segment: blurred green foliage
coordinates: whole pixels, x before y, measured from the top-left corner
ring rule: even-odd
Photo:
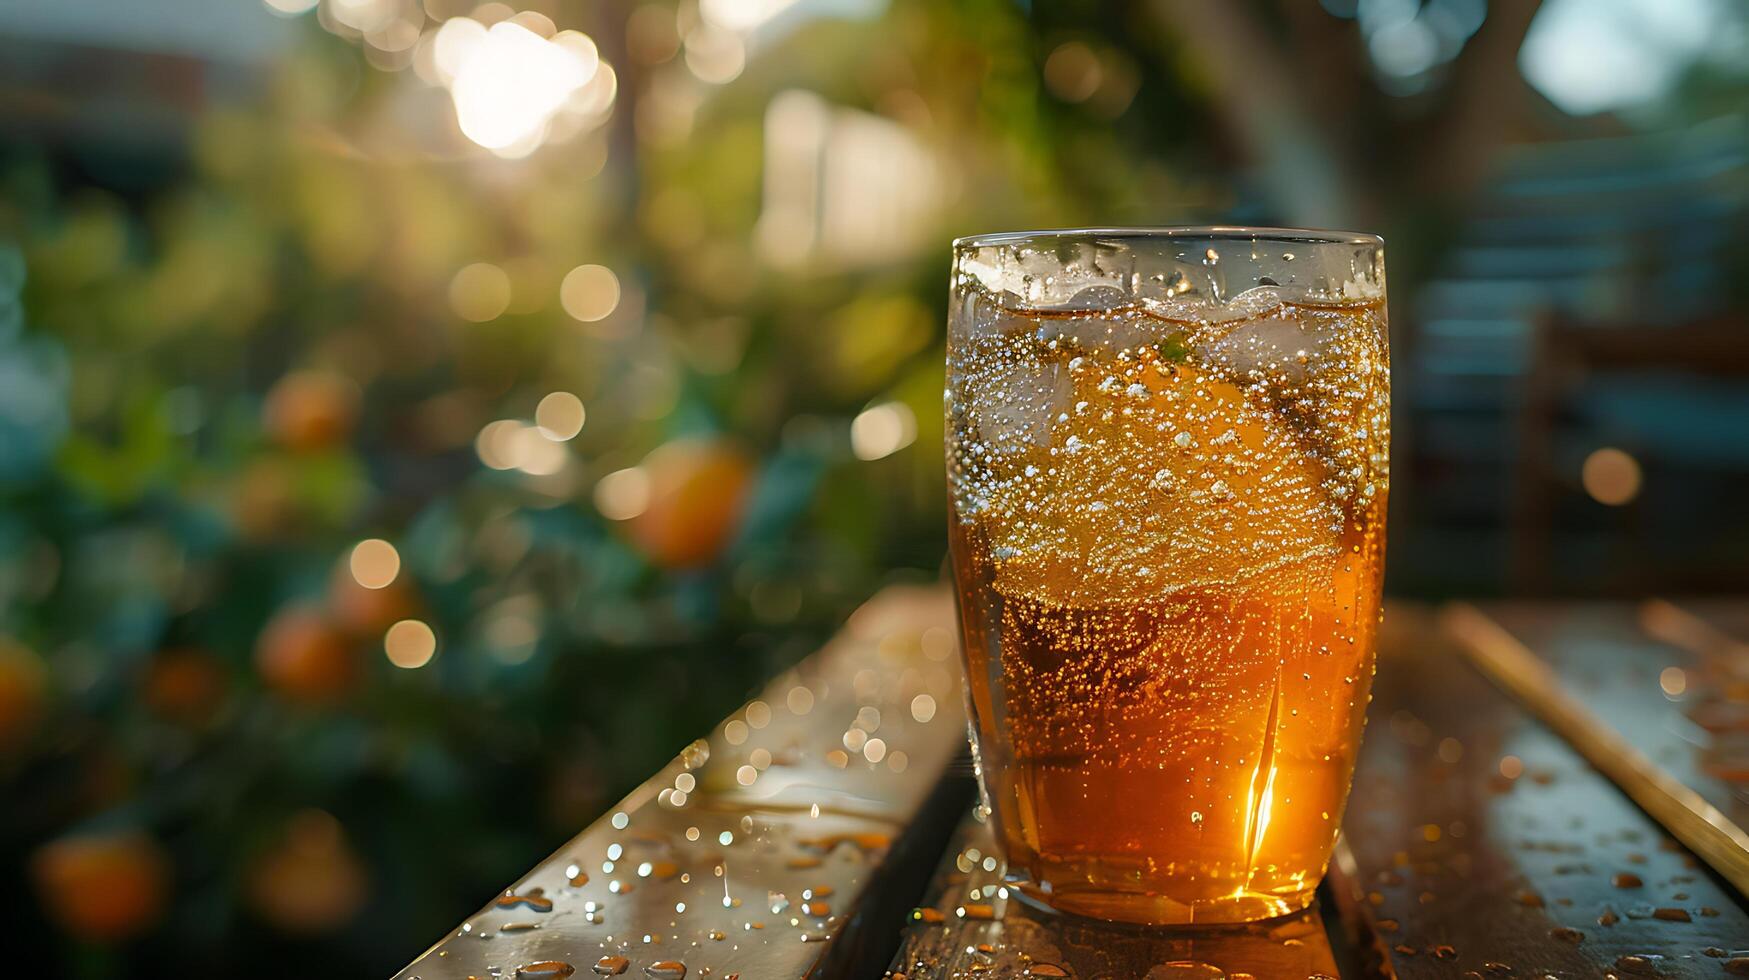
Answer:
[[[1093,6],[1029,14],[1009,2],[903,2],[871,22],[814,20],[753,55],[742,77],[718,87],[693,80],[679,58],[622,59],[615,115],[600,131],[505,162],[465,145],[416,79],[366,67],[359,48],[310,27],[246,100],[203,104],[192,120],[181,177],[146,193],[105,191],[56,154],[22,143],[0,148],[0,632],[8,638],[0,667],[0,903],[12,928],[46,937],[31,955],[86,976],[372,974],[392,969],[646,776],[777,669],[809,651],[855,603],[892,578],[931,579],[941,563],[940,350],[948,238],[989,227],[1195,217],[1227,205],[1193,136],[1201,126],[1147,20],[1094,21]],[[874,260],[816,254],[785,266],[760,254],[766,108],[780,91],[799,88],[895,128],[938,164],[942,192],[911,231],[920,245]],[[588,422],[535,472],[482,466],[476,441],[495,419],[526,433],[543,395],[576,393]],[[1115,110],[1048,97],[1039,68],[1053,48],[1079,37],[1127,83]],[[644,515],[624,522],[602,516],[597,484],[669,445]],[[561,308],[561,282],[584,262],[614,269],[622,291],[613,315],[581,324]],[[880,401],[904,404],[915,419],[914,439],[871,460],[852,453],[851,418]],[[428,622],[439,640],[429,665],[400,670],[383,656],[384,629],[403,617]],[[364,590],[347,569],[349,549],[365,537],[390,540],[402,563],[391,587]],[[509,297],[470,294],[457,270],[481,262],[502,271]],[[730,497],[727,511],[686,489],[702,480]],[[625,32],[612,11],[595,13],[603,39]],[[469,322],[470,302],[497,314]]]

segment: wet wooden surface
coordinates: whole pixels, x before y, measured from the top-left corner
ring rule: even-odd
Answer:
[[[1594,662],[1569,653],[1566,668],[1556,669],[1550,653],[1537,653],[1491,615],[1466,603],[1454,603],[1441,615],[1448,632],[1461,643],[1471,663],[1538,718],[1665,829],[1741,892],[1749,895],[1749,835],[1696,790],[1684,771],[1654,759],[1650,752],[1668,756],[1673,740],[1667,722],[1675,713],[1647,703],[1649,693],[1633,682],[1636,667],[1646,669],[1645,657],[1627,658],[1599,649]],[[1666,699],[1681,685],[1682,669],[1669,667],[1666,655],[1645,650],[1652,659],[1649,669],[1660,673],[1660,684],[1670,686]],[[1590,647],[1621,647],[1632,639],[1598,631]],[[1587,624],[1606,619],[1600,609],[1582,618]],[[1610,673],[1607,678],[1590,677],[1593,671]],[[1538,646],[1552,649],[1545,639]]]
[[[1490,681],[1437,610],[1398,604],[1388,612],[1367,736],[1336,862],[1316,912],[1250,927],[1191,932],[1114,926],[1034,910],[1006,894],[987,827],[969,816],[971,781],[958,757],[965,743],[950,600],[944,590],[900,590],[874,599],[829,647],[791,672],[401,973],[403,979],[562,975],[561,963],[580,976],[755,978],[899,976],[912,980],[1015,977],[1301,980],[1305,978],[1675,978],[1749,975],[1749,914],[1740,895],[1686,850],[1522,701]],[[1587,705],[1611,720],[1648,756],[1702,787],[1713,731],[1694,717],[1717,700],[1741,697],[1735,657],[1748,656],[1749,604],[1681,606],[1682,619],[1655,605],[1481,606],[1562,674]],[[1735,783],[1721,778],[1707,797],[1736,807]],[[1683,670],[1683,691],[1671,695],[1670,665]]]
[[[1397,605],[1388,613],[1370,722],[1344,830],[1354,858],[1356,899],[1389,951],[1389,968],[1399,977],[1720,977],[1734,957],[1749,957],[1749,916],[1736,895],[1522,705],[1485,679],[1429,610]]]
[[[828,647],[782,677],[640,788],[397,975],[408,980],[623,974],[639,978],[783,978],[879,975],[892,950],[899,926],[968,800],[940,777],[966,745],[950,599],[942,589],[895,589],[882,593],[856,613]]]
[[[888,976],[919,980],[977,977],[1070,977],[1100,980],[1137,977],[1152,980],[1264,980],[1338,977],[1339,972],[1319,909],[1255,926],[1168,930],[1118,926],[1042,911],[1011,897],[1002,880],[989,826],[968,815],[919,905],[911,914]]]
[[[1564,687],[1580,698],[1663,769],[1679,779],[1741,826],[1749,825],[1749,690],[1749,646],[1738,645],[1710,620],[1730,621],[1734,607],[1717,603],[1694,604],[1654,601],[1642,604],[1606,603],[1563,604],[1491,603],[1479,608],[1554,668]]]

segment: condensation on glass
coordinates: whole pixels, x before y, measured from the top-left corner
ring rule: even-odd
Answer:
[[[1309,904],[1341,822],[1373,671],[1388,489],[1389,382],[1383,243],[1374,236],[1274,229],[1096,229],[985,236],[955,242],[946,391],[950,531],[980,775],[1014,887],[1033,901],[1084,915],[1147,923],[1234,922],[1285,914]]]

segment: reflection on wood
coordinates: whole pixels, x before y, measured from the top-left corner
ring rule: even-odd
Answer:
[[[888,976],[910,980],[941,980],[964,977],[1148,978],[1152,980],[1272,980],[1338,976],[1337,966],[1317,909],[1253,926],[1162,929],[1116,925],[1039,910],[1012,897],[1002,883],[1002,870],[989,826],[970,816],[963,824],[920,905],[912,914]]]
[[[1651,600],[1641,605],[1638,619],[1646,634],[1673,649],[1677,656],[1651,660],[1659,692],[1689,724],[1669,723],[1664,728],[1682,744],[1672,747],[1693,770],[1683,779],[1741,827],[1749,827],[1749,644],[1738,637],[1749,636],[1749,603],[1686,602],[1679,606],[1663,600]],[[1671,664],[1659,670],[1660,661]],[[1649,684],[1638,693],[1648,694]]]
[[[1668,830],[1740,890],[1749,895],[1749,834],[1715,803],[1729,807],[1730,790],[1711,773],[1682,738],[1683,716],[1659,684],[1677,685],[1673,675],[1663,673],[1680,651],[1648,642],[1634,627],[1632,612],[1618,606],[1538,607],[1503,605],[1491,611],[1514,626],[1510,629],[1473,606],[1459,605],[1449,609],[1444,622],[1483,671],[1562,736]],[[1543,654],[1534,653],[1515,633],[1524,631]]]
[[[1397,605],[1387,617],[1370,726],[1344,831],[1355,862],[1352,899],[1366,913],[1390,950],[1391,968],[1400,977],[1593,977],[1637,975],[1716,977],[1749,937],[1749,917],[1733,894],[1556,734],[1476,672],[1430,612]]]
[[[528,975],[607,975],[776,978],[847,974],[861,962],[885,963],[897,924],[944,842],[965,797],[938,792],[942,774],[966,743],[950,602],[941,589],[892,589],[867,603],[825,649],[779,679],[704,739],[686,747],[675,761],[399,974],[405,980]]]

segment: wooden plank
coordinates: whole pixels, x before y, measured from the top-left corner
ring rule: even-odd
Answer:
[[[1749,893],[1749,833],[1734,817],[1733,786],[1717,776],[1711,736],[1686,716],[1676,701],[1687,697],[1687,676],[1701,680],[1711,672],[1691,654],[1643,635],[1631,607],[1596,603],[1558,606],[1500,603],[1483,610],[1469,606],[1454,607],[1447,621],[1477,664],[1565,738],[1652,816],[1743,893]]]
[[[1671,719],[1668,728],[1680,733],[1681,752],[1695,768],[1687,783],[1741,827],[1749,827],[1749,600],[1685,601],[1681,604],[1652,599],[1638,607],[1639,624],[1648,636],[1684,655],[1671,658],[1683,671],[1673,678],[1660,672],[1659,689],[1681,711],[1682,721]]]
[[[1152,980],[1282,980],[1338,976],[1336,961],[1317,908],[1289,917],[1251,926],[1161,929],[1118,925],[1042,911],[1011,896],[1005,886],[990,827],[973,815],[964,821],[919,906],[914,910],[888,974],[894,980],[943,980],[966,977],[1148,978]]]
[[[619,804],[397,975],[404,980],[614,974],[663,977],[768,978],[879,975],[901,918],[966,802],[940,777],[966,744],[951,600],[942,589],[889,589],[863,607],[825,649],[785,675]]]
[[[1733,956],[1749,958],[1749,915],[1732,892],[1547,726],[1482,676],[1430,610],[1395,605],[1387,615],[1371,720],[1343,833],[1354,860],[1354,898],[1389,948],[1389,968],[1401,978],[1519,977],[1720,977]]]
[[[1704,656],[1729,661],[1734,673],[1749,668],[1749,598],[1686,598],[1675,602],[1659,599],[1648,600],[1640,606],[1641,622],[1648,632],[1666,641],[1692,650]],[[1667,612],[1674,612],[1680,620],[1699,625],[1700,634],[1691,636],[1679,637],[1660,628],[1659,621]]]

